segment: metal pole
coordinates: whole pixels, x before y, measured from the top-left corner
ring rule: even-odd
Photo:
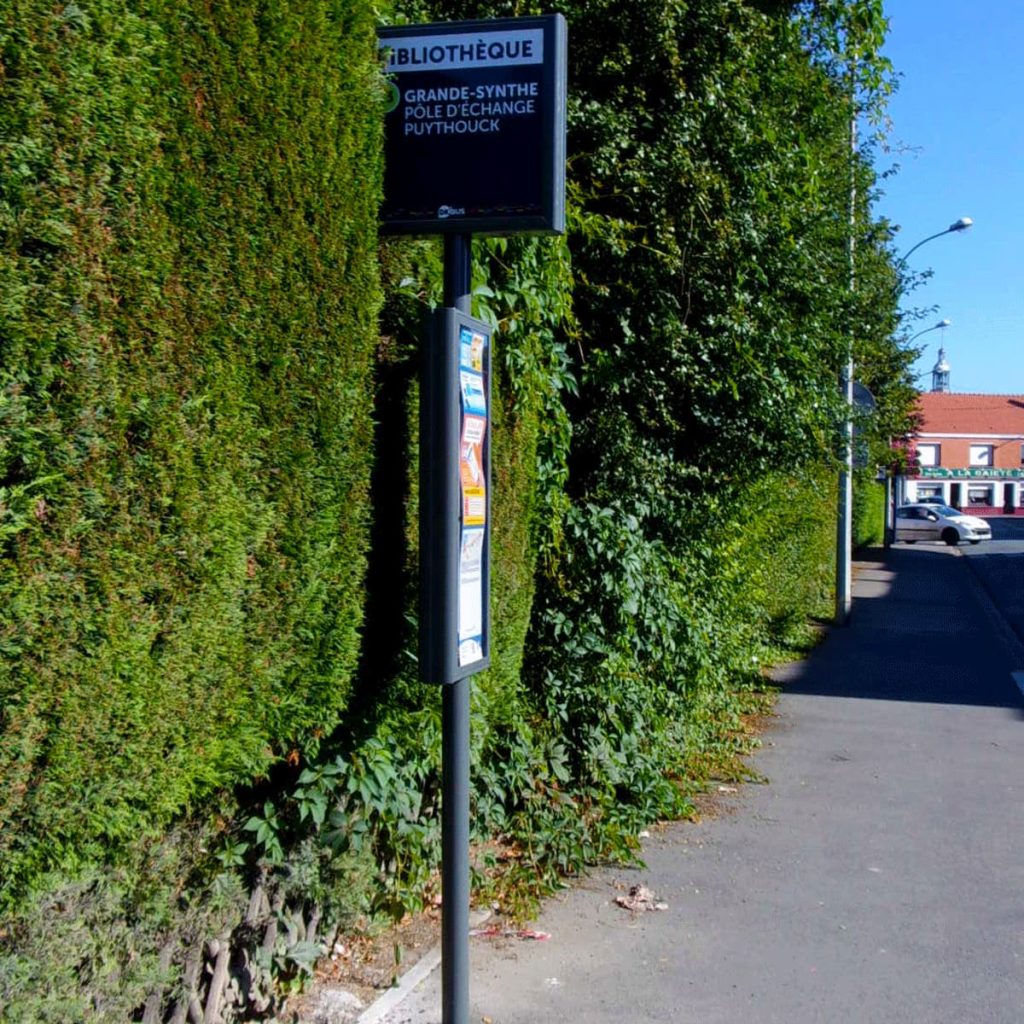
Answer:
[[[885,499],[884,522],[884,548],[888,548],[892,545],[894,525],[894,509],[893,505],[894,485],[893,477],[891,472],[887,472],[885,480]]]
[[[917,243],[900,258],[898,265],[904,264],[912,253],[918,248],[928,242],[958,229],[954,226],[931,235]]]
[[[849,265],[850,317],[847,355],[843,378],[846,406],[846,419],[844,425],[844,449],[843,466],[839,474],[836,549],[835,623],[841,626],[847,622],[852,604],[851,588],[853,433],[854,370],[853,351],[853,302],[855,291],[855,261],[857,128],[852,61],[850,71],[851,103],[850,130],[850,172],[848,258]]]
[[[845,436],[844,441],[845,449],[842,469],[839,476],[838,500],[835,617],[836,624],[842,625],[847,622],[852,606],[851,570],[852,546],[852,482],[853,460],[853,421],[848,419],[844,425]],[[852,376],[853,368],[852,359],[847,362],[845,385],[848,403],[852,404]]]
[[[469,776],[470,698],[471,676],[442,687],[442,1024],[469,1024],[469,912],[470,890],[469,847]],[[471,235],[445,235],[444,248],[444,304],[471,314]]]
[[[471,315],[471,236],[467,234],[449,234],[444,236],[444,305],[457,309]]]
[[[470,876],[468,859],[469,837],[469,701],[471,676],[443,688],[442,730],[443,758],[442,815],[442,1024],[469,1024],[469,922]]]

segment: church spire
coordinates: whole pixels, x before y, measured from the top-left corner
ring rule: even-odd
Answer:
[[[937,361],[932,370],[932,384],[931,391],[947,393],[950,391],[949,383],[950,367],[947,361],[944,347],[940,347]]]

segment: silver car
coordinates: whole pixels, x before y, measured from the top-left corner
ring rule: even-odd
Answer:
[[[983,540],[991,539],[991,528],[985,520],[962,512],[948,505],[927,503],[917,503],[897,508],[895,520],[895,540],[913,544],[918,541],[942,541],[953,547],[964,540],[976,544]]]

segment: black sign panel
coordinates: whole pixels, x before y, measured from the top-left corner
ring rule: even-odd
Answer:
[[[539,17],[441,23],[381,29],[379,35],[391,91],[391,107],[386,118],[384,199],[381,209],[381,231],[405,234],[551,232],[564,231],[565,97],[566,24],[560,14]]]

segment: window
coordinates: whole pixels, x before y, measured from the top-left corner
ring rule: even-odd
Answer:
[[[1024,444],[1021,445],[1020,460],[1022,465],[1024,465]]]
[[[973,444],[970,447],[969,461],[971,466],[993,466],[993,445]]]
[[[917,451],[919,462],[922,467],[937,466],[941,466],[941,446],[938,444],[932,444],[917,444]]]
[[[992,486],[984,486],[970,485],[967,490],[968,506],[993,506],[993,490]]]
[[[922,501],[928,499],[943,499],[943,490],[941,485],[929,484],[917,484],[917,500]]]

